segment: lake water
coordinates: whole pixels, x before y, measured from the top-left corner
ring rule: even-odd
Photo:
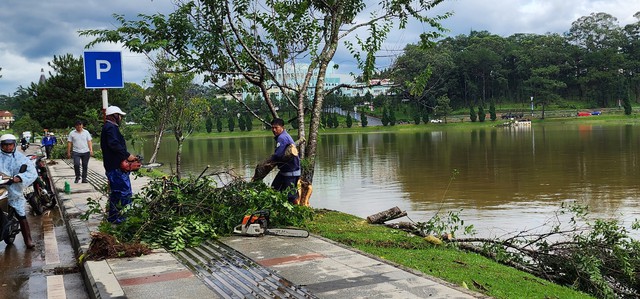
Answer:
[[[633,125],[536,125],[532,127],[488,128],[472,130],[450,129],[405,133],[335,134],[321,134],[311,201],[313,207],[337,210],[362,217],[396,206],[407,211],[412,221],[426,221],[438,212],[459,211],[466,224],[474,224],[481,236],[498,236],[516,231],[535,229],[555,217],[561,203],[575,201],[588,206],[592,215],[599,217],[617,217],[628,226],[632,220],[639,217],[640,127]],[[254,166],[273,152],[274,142],[272,137],[254,137],[250,138],[192,139],[186,140],[183,156],[183,171],[198,175],[206,165],[212,166],[208,172],[231,169],[238,175],[248,178],[252,177]],[[158,161],[165,163],[163,170],[168,171],[174,165],[176,145],[174,139],[168,137],[163,143]],[[146,158],[151,156],[152,140],[147,140],[141,149]],[[276,171],[264,180],[269,184]]]

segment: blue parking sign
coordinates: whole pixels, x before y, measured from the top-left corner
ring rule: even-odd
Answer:
[[[123,88],[124,85],[122,71],[122,65],[121,52],[116,52],[114,51],[94,52],[84,51],[84,58],[85,88]]]

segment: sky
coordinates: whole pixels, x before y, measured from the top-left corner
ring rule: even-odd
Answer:
[[[85,50],[84,46],[92,39],[78,36],[78,30],[113,28],[118,24],[111,15],[123,13],[128,20],[139,14],[168,13],[173,10],[173,2],[169,0],[112,0],[108,1],[92,0],[0,0],[0,76],[0,94],[12,96],[19,86],[27,87],[38,80],[43,68],[46,78],[51,70],[47,65],[57,55],[72,54],[78,58]],[[620,26],[636,22],[635,13],[640,11],[640,1],[636,0],[446,0],[433,11],[438,14],[450,10],[454,15],[441,23],[449,30],[448,35],[468,34],[472,30],[485,30],[505,37],[517,33],[531,33],[538,34],[567,32],[575,20],[592,13],[605,12],[617,18]],[[143,55],[129,52],[116,44],[105,44],[92,47],[89,51],[122,51],[124,82],[134,82],[142,85],[149,73],[149,64]],[[413,22],[406,30],[393,32],[380,53],[378,68],[388,67],[406,44],[417,42],[421,32],[430,28]],[[355,72],[354,63],[345,47],[341,46],[333,61],[340,65],[340,72]],[[365,0],[376,4],[378,0]]]

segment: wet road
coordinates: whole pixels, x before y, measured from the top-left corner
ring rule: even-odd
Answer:
[[[13,245],[7,245],[0,240],[0,298],[18,299],[23,298],[88,298],[81,276],[75,264],[76,259],[62,218],[57,205],[54,209],[46,211],[38,217],[29,212],[31,207],[27,207],[28,219],[31,229],[31,233],[33,240],[36,245],[35,249],[30,250],[26,248],[21,234],[17,235]],[[26,153],[34,153],[38,146],[31,146]],[[6,204],[4,199],[1,204]]]

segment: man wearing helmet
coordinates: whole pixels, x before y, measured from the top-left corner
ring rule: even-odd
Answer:
[[[119,130],[119,126],[125,113],[117,106],[109,106],[106,110],[106,121],[102,128],[101,137],[101,147],[103,154],[103,163],[109,184],[110,193],[109,196],[109,211],[107,220],[112,223],[121,223],[125,218],[119,213],[123,208],[131,203],[132,191],[128,172],[123,171],[120,167],[122,160],[135,161],[136,157],[127,151],[125,139]]]
[[[9,186],[7,186],[8,196],[8,201],[10,206],[15,209],[26,247],[30,249],[34,247],[25,210],[26,200],[23,194],[23,188],[32,184],[37,177],[37,173],[33,163],[30,163],[29,159],[21,153],[16,151],[17,138],[11,134],[5,134],[0,137],[0,173],[11,177]]]

